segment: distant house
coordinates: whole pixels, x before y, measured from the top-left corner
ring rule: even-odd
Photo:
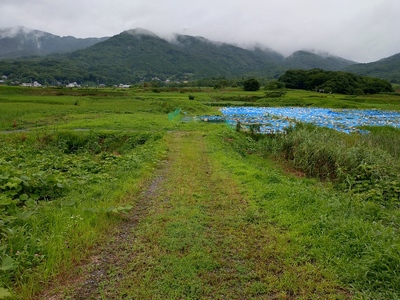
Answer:
[[[0,76],[3,77],[1,78],[5,80],[9,78],[5,75]]]
[[[0,80],[0,84],[4,84],[6,82],[4,80]]]
[[[21,86],[26,87],[41,87],[42,85],[36,81],[29,83],[22,83]]]
[[[78,87],[82,87],[80,85],[75,82],[71,83],[69,83],[69,84],[65,86],[71,88]]]
[[[130,88],[130,85],[122,84],[120,84],[119,87],[122,88]]]

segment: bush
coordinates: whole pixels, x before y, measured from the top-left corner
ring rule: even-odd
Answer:
[[[273,90],[280,89],[284,88],[284,83],[281,82],[277,80],[273,80],[269,82],[268,82],[265,87],[265,90]]]
[[[269,91],[271,92],[266,92],[265,95],[266,98],[279,98],[285,96],[287,92],[285,91]]]
[[[246,91],[258,91],[260,88],[260,83],[257,79],[253,78],[252,78],[245,80],[243,84],[243,89]]]

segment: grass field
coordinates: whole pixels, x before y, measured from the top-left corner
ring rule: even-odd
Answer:
[[[282,136],[263,136],[234,131],[223,124],[209,124],[186,118],[200,115],[219,114],[218,105],[310,106],[315,107],[400,109],[400,97],[396,94],[359,96],[355,97],[289,90],[283,97],[270,98],[262,91],[248,93],[239,90],[183,89],[168,92],[136,89],[40,89],[0,87],[0,278],[0,299],[285,299],[399,299],[400,240],[399,235],[400,213],[400,165],[399,161],[400,131],[389,128],[370,128],[370,135],[345,134],[310,126],[299,126]],[[180,107],[182,113],[170,121],[167,114]]]

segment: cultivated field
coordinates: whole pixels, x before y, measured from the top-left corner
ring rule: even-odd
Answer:
[[[368,127],[369,134],[345,133],[304,124],[287,129],[285,134],[261,135],[254,131],[244,132],[221,123],[199,122],[194,116],[221,114],[218,108],[222,106],[285,106],[400,110],[400,96],[396,94],[348,96],[289,90],[286,95],[235,90],[198,89],[152,90],[26,88],[0,87],[0,298],[28,299],[400,299],[400,233],[400,130],[389,127]],[[173,120],[167,116],[178,108],[180,112]]]

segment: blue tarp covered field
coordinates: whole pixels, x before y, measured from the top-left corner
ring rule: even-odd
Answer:
[[[400,112],[396,111],[370,110],[342,109],[312,108],[284,107],[226,107],[220,109],[225,118],[227,123],[235,127],[238,122],[245,126],[253,124],[261,125],[259,131],[262,133],[283,133],[284,129],[294,125],[298,122],[310,123],[316,125],[330,128],[347,133],[356,132],[360,131],[359,127],[364,126],[391,126],[396,128],[400,128]]]

